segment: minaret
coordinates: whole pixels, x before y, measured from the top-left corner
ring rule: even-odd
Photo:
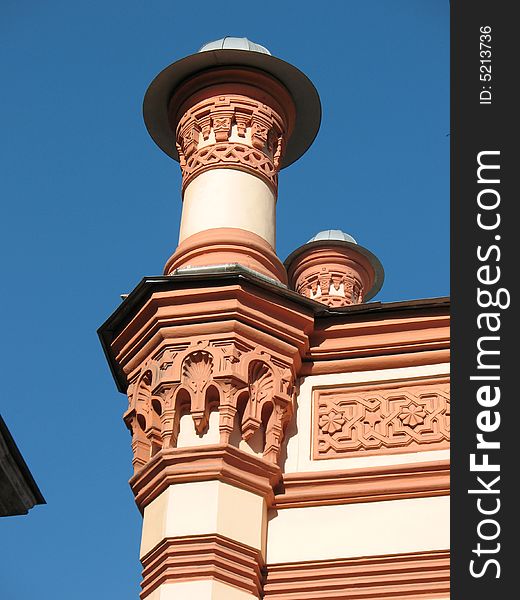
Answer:
[[[165,152],[180,163],[182,174],[182,196],[183,204],[178,247],[165,266],[166,276],[187,268],[238,264],[283,283],[287,282],[285,270],[275,252],[276,221],[275,217],[279,171],[299,158],[311,144],[318,130],[321,112],[318,94],[306,76],[293,66],[272,56],[266,48],[242,38],[227,38],[204,45],[198,53],[178,61],[162,71],[150,85],[144,100],[144,118],[151,137]]]
[[[383,283],[384,271],[379,259],[370,251],[357,243],[353,237],[340,230],[325,230],[317,234],[305,244],[291,253],[285,262],[288,274],[290,287],[305,297],[315,300],[330,307],[341,307],[366,302],[376,295]]]
[[[261,597],[264,584],[268,511],[281,478],[280,457],[285,433],[294,413],[297,374],[309,345],[308,334],[313,324],[313,309],[287,288],[287,272],[275,252],[275,214],[279,171],[299,158],[311,144],[319,127],[321,110],[318,94],[306,76],[293,66],[270,55],[265,48],[241,38],[224,38],[169,66],[151,83],[144,100],[144,121],[154,141],[181,166],[183,207],[178,246],[166,264],[164,277],[145,278],[99,330],[118,388],[128,395],[129,405],[124,417],[132,437],[134,475],[129,481],[144,519],[140,557],[143,566],[142,599],[248,600]]]

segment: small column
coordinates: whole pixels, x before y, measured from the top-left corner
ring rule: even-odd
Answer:
[[[287,280],[285,269],[275,253],[276,227],[276,207],[279,171],[302,155],[313,141],[319,126],[321,111],[318,95],[313,85],[298,69],[270,55],[267,49],[242,38],[226,38],[203,46],[198,53],[171,65],[152,82],[144,101],[145,121],[152,137],[181,166],[183,205],[178,247],[166,264],[164,273],[168,275],[185,268],[238,264],[285,284]]]

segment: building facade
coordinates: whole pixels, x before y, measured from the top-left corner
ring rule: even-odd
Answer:
[[[293,66],[270,55],[265,48],[241,38],[224,38],[173,64],[158,75],[145,95],[144,115],[149,134],[164,151],[181,164],[183,206],[178,245],[160,277],[145,278],[98,331],[119,391],[128,394],[129,404],[124,419],[131,433],[134,474],[129,482],[144,520],[140,553],[143,570],[141,598],[150,600],[203,599],[432,599],[449,598],[449,301],[445,298],[388,303],[369,302],[384,282],[380,260],[338,229],[319,233],[282,263],[275,253],[277,183],[280,170],[297,160],[311,145],[320,125],[320,99],[310,80]]]
[[[0,517],[26,515],[30,509],[37,505],[46,504],[45,500],[13,438],[4,420],[0,414]]]

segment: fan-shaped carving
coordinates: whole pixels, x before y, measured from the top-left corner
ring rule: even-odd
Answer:
[[[274,376],[272,371],[264,362],[253,362],[250,367],[250,376],[249,380],[250,396],[251,401],[260,404],[262,404],[265,399],[271,397],[274,389]]]
[[[201,392],[211,378],[213,370],[213,360],[211,354],[203,351],[196,351],[187,356],[183,363],[182,372],[183,383],[195,393]]]
[[[249,401],[244,412],[242,423],[242,434],[244,439],[248,441],[261,425],[261,416],[264,403],[272,400],[274,389],[274,374],[267,364],[261,361],[253,361],[249,367]]]
[[[182,371],[182,378],[184,386],[191,391],[191,412],[197,433],[201,436],[208,424],[209,409],[206,402],[205,391],[208,384],[211,380],[213,372],[213,358],[211,354],[202,350],[198,350],[188,355],[183,362]]]
[[[137,387],[135,394],[136,403],[142,403],[147,404],[151,395],[152,374],[150,370],[147,370],[142,376]]]
[[[252,348],[241,342],[231,342],[228,338],[209,341],[200,339],[182,349],[180,343],[167,349],[151,361],[147,361],[129,389],[129,408],[125,415],[125,421],[132,433],[133,462],[136,473],[159,451],[177,446],[181,417],[189,412],[193,420],[196,432],[201,438],[207,434],[210,426],[210,411],[218,411],[218,424],[220,443],[238,445],[244,440],[253,445],[262,440],[257,451],[263,450],[264,457],[271,462],[277,461],[293,394],[294,375],[285,363],[260,347]]]

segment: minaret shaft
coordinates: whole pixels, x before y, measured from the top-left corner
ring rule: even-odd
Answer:
[[[276,205],[279,171],[287,143],[294,126],[295,112],[294,104],[286,88],[270,76],[250,69],[217,68],[195,75],[175,91],[169,103],[169,117],[181,166],[183,205],[178,248],[167,264],[165,273],[170,275],[175,269],[236,263],[285,283],[286,274],[275,253],[276,225]],[[262,248],[260,262],[252,257],[249,247]],[[198,250],[195,262],[192,250],[186,253],[186,248],[194,249]]]
[[[261,237],[274,249],[276,234],[276,200],[273,190],[260,178],[249,173],[231,168],[220,168],[203,172],[188,185],[184,194],[179,239],[179,243],[199,232],[220,228],[235,228],[251,232]]]

